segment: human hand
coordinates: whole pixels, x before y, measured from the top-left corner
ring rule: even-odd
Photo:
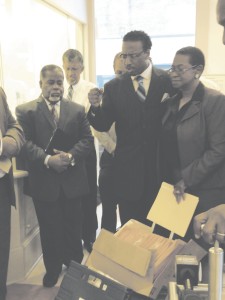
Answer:
[[[221,243],[225,243],[225,204],[221,204],[211,209],[196,216],[195,215],[194,221],[194,225],[193,223],[195,236],[198,239],[202,236],[205,241],[210,244],[213,244],[216,240],[220,242]]]
[[[185,199],[184,192],[185,194],[185,189],[186,187],[183,180],[181,180],[174,185],[174,189],[173,193],[176,199],[177,203],[179,203],[183,200]]]
[[[94,88],[90,90],[88,94],[89,101],[92,106],[97,107],[100,105],[102,99],[103,89]]]
[[[50,157],[48,161],[48,165],[57,172],[60,173],[66,170],[68,170],[67,169],[71,162],[71,160],[68,155],[68,153],[54,149],[54,151],[56,154]]]
[[[2,155],[7,157],[10,158],[14,156],[17,150],[17,144],[14,138],[13,138],[9,136],[4,136],[2,139]]]

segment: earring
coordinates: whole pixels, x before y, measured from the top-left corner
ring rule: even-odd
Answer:
[[[198,79],[199,78],[199,74],[195,74],[195,79]]]

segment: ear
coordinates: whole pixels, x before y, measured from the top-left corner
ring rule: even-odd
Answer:
[[[195,79],[199,79],[202,74],[204,69],[203,65],[199,65],[194,69],[195,71],[195,76],[194,74]]]
[[[150,49],[148,49],[144,52],[146,53],[149,58],[150,56]]]
[[[40,88],[42,88],[42,81],[40,79],[39,84]]]
[[[203,65],[199,65],[194,69],[198,72],[195,72],[199,74],[199,78],[200,76],[203,72],[204,69]]]

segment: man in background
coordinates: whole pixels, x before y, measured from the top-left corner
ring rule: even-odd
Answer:
[[[84,65],[83,58],[82,54],[77,50],[73,49],[69,49],[64,53],[62,58],[63,62],[63,66],[68,86],[67,100],[72,101],[84,106],[86,113],[90,106],[88,99],[88,93],[95,85],[92,83],[82,79],[81,75],[84,69]],[[89,253],[92,249],[92,245],[95,240],[97,227],[98,227],[96,210],[97,206],[97,181],[96,152],[94,148],[89,155],[86,160],[86,164],[88,179],[89,186],[90,190],[89,194],[84,197],[82,203],[83,225],[83,230],[82,237],[84,244],[84,246]]]
[[[200,238],[202,236],[206,242],[210,243],[214,243],[215,239],[222,243],[225,243],[225,204],[223,204],[218,206],[196,216],[194,220],[194,229],[196,238]],[[219,24],[224,27],[223,38],[223,43],[225,46],[225,0],[218,0],[217,5],[217,19]]]
[[[6,96],[2,88],[0,88],[0,300],[5,300],[7,291],[6,285],[7,277],[8,266],[10,247],[10,237],[11,215],[11,205],[15,206],[15,199],[14,186],[12,164],[11,160],[13,156],[18,154],[24,142],[24,135],[21,127],[16,121],[12,115],[10,111],[7,103]]]
[[[117,202],[116,197],[114,192],[113,175],[112,171],[113,169],[113,161],[114,153],[116,146],[116,141],[115,124],[113,124],[108,132],[100,132],[96,131],[95,136],[99,141],[104,148],[103,152],[100,159],[99,187],[100,196],[102,204],[102,212],[101,227],[112,232],[116,232],[117,220]],[[115,55],[113,63],[113,67],[115,75],[119,76],[125,73],[126,71],[123,59],[120,57],[121,51]]]
[[[88,182],[85,165],[85,159],[92,150],[94,146],[89,124],[83,106],[64,99],[63,96],[64,89],[63,84],[64,77],[63,70],[59,67],[55,65],[48,65],[43,67],[40,73],[40,81],[41,95],[37,99],[21,105],[16,108],[16,112],[18,120],[24,130],[26,141],[22,149],[23,158],[27,161],[29,175],[28,175],[30,194],[33,200],[40,229],[40,233],[44,264],[46,269],[46,273],[43,278],[43,287],[53,287],[57,282],[62,269],[62,264],[69,266],[71,260],[81,263],[83,257],[83,253],[81,237],[82,229],[82,215],[81,204],[83,196],[88,192]],[[46,148],[53,134],[56,129],[62,132],[56,146],[53,145],[53,151],[46,153]]]
[[[126,73],[112,80],[105,84],[103,93],[97,88],[92,90],[89,94],[89,99],[91,107],[88,113],[88,117],[91,125],[98,131],[108,131],[115,121],[117,144],[114,155],[113,170],[113,178],[115,195],[119,205],[120,217],[122,225],[131,219],[135,219],[141,222],[146,223],[147,214],[154,201],[159,188],[158,182],[156,176],[157,172],[156,159],[158,139],[161,125],[161,101],[165,93],[171,93],[172,89],[170,81],[166,72],[155,68],[150,59],[150,52],[152,44],[150,37],[144,31],[132,31],[123,36],[122,52],[121,56],[124,61]]]

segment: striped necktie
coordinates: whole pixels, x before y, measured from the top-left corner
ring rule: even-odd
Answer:
[[[68,89],[67,100],[72,101],[73,93],[73,87],[71,84]]]
[[[54,122],[57,128],[58,120],[59,122],[59,118],[55,105],[55,103],[50,103],[51,109],[51,113],[53,117]]]
[[[145,102],[146,96],[145,87],[144,89],[143,81],[143,77],[139,75],[134,79],[137,80],[138,84],[138,88],[136,92],[140,101],[143,102]]]

